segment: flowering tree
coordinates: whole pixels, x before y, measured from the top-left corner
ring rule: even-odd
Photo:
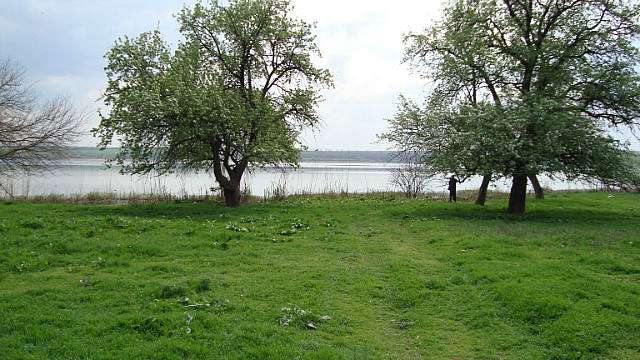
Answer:
[[[508,212],[519,214],[525,211],[527,178],[539,174],[564,174],[568,176],[613,181],[629,176],[626,149],[607,134],[606,126],[636,126],[640,115],[640,77],[637,72],[640,57],[634,43],[640,33],[638,25],[639,8],[637,4],[623,1],[556,0],[536,1],[508,0],[456,0],[447,7],[440,22],[422,34],[408,34],[406,56],[428,78],[436,82],[436,87],[423,109],[407,100],[401,100],[399,112],[391,122],[391,130],[382,136],[404,149],[406,141],[430,156],[426,159],[444,171],[486,176],[509,177],[513,179]]]
[[[320,100],[319,89],[333,85],[329,71],[314,65],[314,57],[319,55],[312,26],[293,17],[289,0],[232,0],[222,5],[214,0],[207,6],[198,3],[194,7],[183,9],[178,15],[181,34],[185,37],[172,52],[157,31],[145,33],[135,39],[121,38],[107,54],[107,68],[108,85],[104,102],[111,107],[110,113],[104,116],[95,133],[100,136],[102,146],[107,147],[115,137],[121,141],[122,150],[116,160],[129,173],[167,172],[200,169],[212,171],[228,206],[238,206],[240,202],[240,186],[243,175],[250,165],[296,164],[300,155],[300,147],[297,140],[301,129],[317,125],[319,120],[316,108]]]

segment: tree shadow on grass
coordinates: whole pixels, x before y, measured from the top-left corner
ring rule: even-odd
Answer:
[[[409,208],[396,207],[385,210],[386,216],[399,220],[439,220],[480,221],[491,222],[489,221],[535,223],[562,223],[583,224],[591,226],[595,224],[603,224],[610,225],[615,224],[632,226],[640,224],[640,211],[620,208],[586,207],[582,206],[556,207],[555,203],[543,204],[544,200],[521,216],[513,215],[506,213],[506,209],[497,204],[485,207],[476,206],[471,203],[466,203],[451,205],[444,203],[438,206],[421,206]]]
[[[267,212],[272,212],[280,211],[277,206],[258,204],[247,204],[237,208],[229,208],[220,203],[208,202],[203,202],[199,203],[166,203],[144,204],[137,204],[121,206],[103,206],[85,205],[69,210],[82,216],[97,217],[127,217],[150,218],[177,219],[190,219],[198,221],[202,221],[223,218],[232,218],[244,216],[263,216]]]
[[[362,213],[363,209],[371,208],[367,216],[379,216],[393,220],[449,220],[490,222],[563,223],[583,224],[592,226],[596,224],[611,225],[615,224],[633,226],[640,224],[640,207],[627,208],[623,206],[614,206],[610,203],[600,203],[596,200],[585,204],[578,201],[564,203],[552,198],[547,200],[530,201],[528,211],[522,216],[516,216],[505,213],[506,202],[496,201],[489,203],[487,207],[476,206],[471,202],[452,204],[440,201],[391,202],[381,207],[379,202],[369,204],[365,202],[342,204],[336,203],[336,217],[340,213],[349,214],[351,205],[354,212]],[[223,204],[210,202],[198,203],[171,203],[139,204],[123,206],[97,206],[91,205],[75,207],[71,211],[83,216],[107,217],[111,216],[126,217],[177,219],[189,219],[200,221],[223,218],[258,217],[286,214],[294,216],[299,213],[297,205],[287,202],[274,201],[267,203],[245,204],[238,208],[227,208]],[[333,210],[321,206],[316,210],[330,212]]]

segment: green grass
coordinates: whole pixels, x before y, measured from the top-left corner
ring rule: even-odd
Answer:
[[[226,209],[217,204],[195,203],[120,206],[10,203],[0,205],[0,357],[8,359],[111,359],[115,358],[194,359],[632,359],[640,359],[640,194],[556,193],[541,201],[529,201],[527,215],[518,219],[503,214],[505,200],[493,200],[486,208],[428,200],[404,200],[385,195],[328,199],[304,197]]]

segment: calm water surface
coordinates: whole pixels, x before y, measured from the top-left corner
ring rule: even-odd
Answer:
[[[119,174],[118,168],[107,169],[101,159],[72,159],[66,164],[50,173],[18,179],[11,184],[15,195],[42,195],[57,194],[61,195],[82,194],[93,192],[113,192],[125,195],[132,193],[163,193],[177,195],[200,195],[211,193],[211,187],[216,185],[212,175],[205,172],[157,176],[133,176]],[[293,170],[255,169],[244,178],[245,186],[250,188],[252,194],[262,196],[275,186],[285,186],[288,193],[320,193],[330,191],[364,192],[377,191],[397,191],[390,182],[392,172],[399,164],[343,161],[321,162],[308,161],[301,163],[301,168]],[[562,181],[545,177],[540,180],[543,186],[558,190],[594,188],[589,184]],[[441,192],[446,191],[446,179],[435,179],[428,184],[428,191]],[[476,189],[479,185],[481,179],[472,179],[460,185],[459,189]],[[510,183],[503,181],[499,181],[492,185],[494,189],[509,190]]]

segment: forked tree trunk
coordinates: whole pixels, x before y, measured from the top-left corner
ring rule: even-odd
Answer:
[[[242,176],[242,172],[238,174],[230,174],[230,180],[223,189],[224,199],[225,197],[225,203],[227,207],[239,207],[241,200],[241,194],[240,185]]]
[[[491,175],[485,175],[484,177],[483,175],[482,183],[479,189],[478,196],[476,202],[477,205],[484,206],[486,201],[487,193],[491,180]]]
[[[240,205],[242,193],[241,194],[240,186],[243,172],[238,169],[230,173],[228,177],[223,174],[220,168],[216,169],[214,167],[214,173],[217,181],[222,190],[226,207],[239,207]]]
[[[229,166],[229,155],[225,156],[224,163],[220,156],[222,152],[220,139],[212,142],[212,148],[214,165],[212,169],[216,180],[219,186],[222,188],[226,206],[229,207],[240,207],[241,195],[240,186],[243,175],[247,167],[248,163],[245,159],[236,163],[235,167]]]
[[[544,191],[540,184],[539,180],[536,175],[532,175],[528,177],[534,189],[536,199],[544,199]]]
[[[525,210],[526,201],[527,179],[527,175],[515,175],[513,179],[509,200],[508,213],[513,214],[520,215],[524,214]]]

